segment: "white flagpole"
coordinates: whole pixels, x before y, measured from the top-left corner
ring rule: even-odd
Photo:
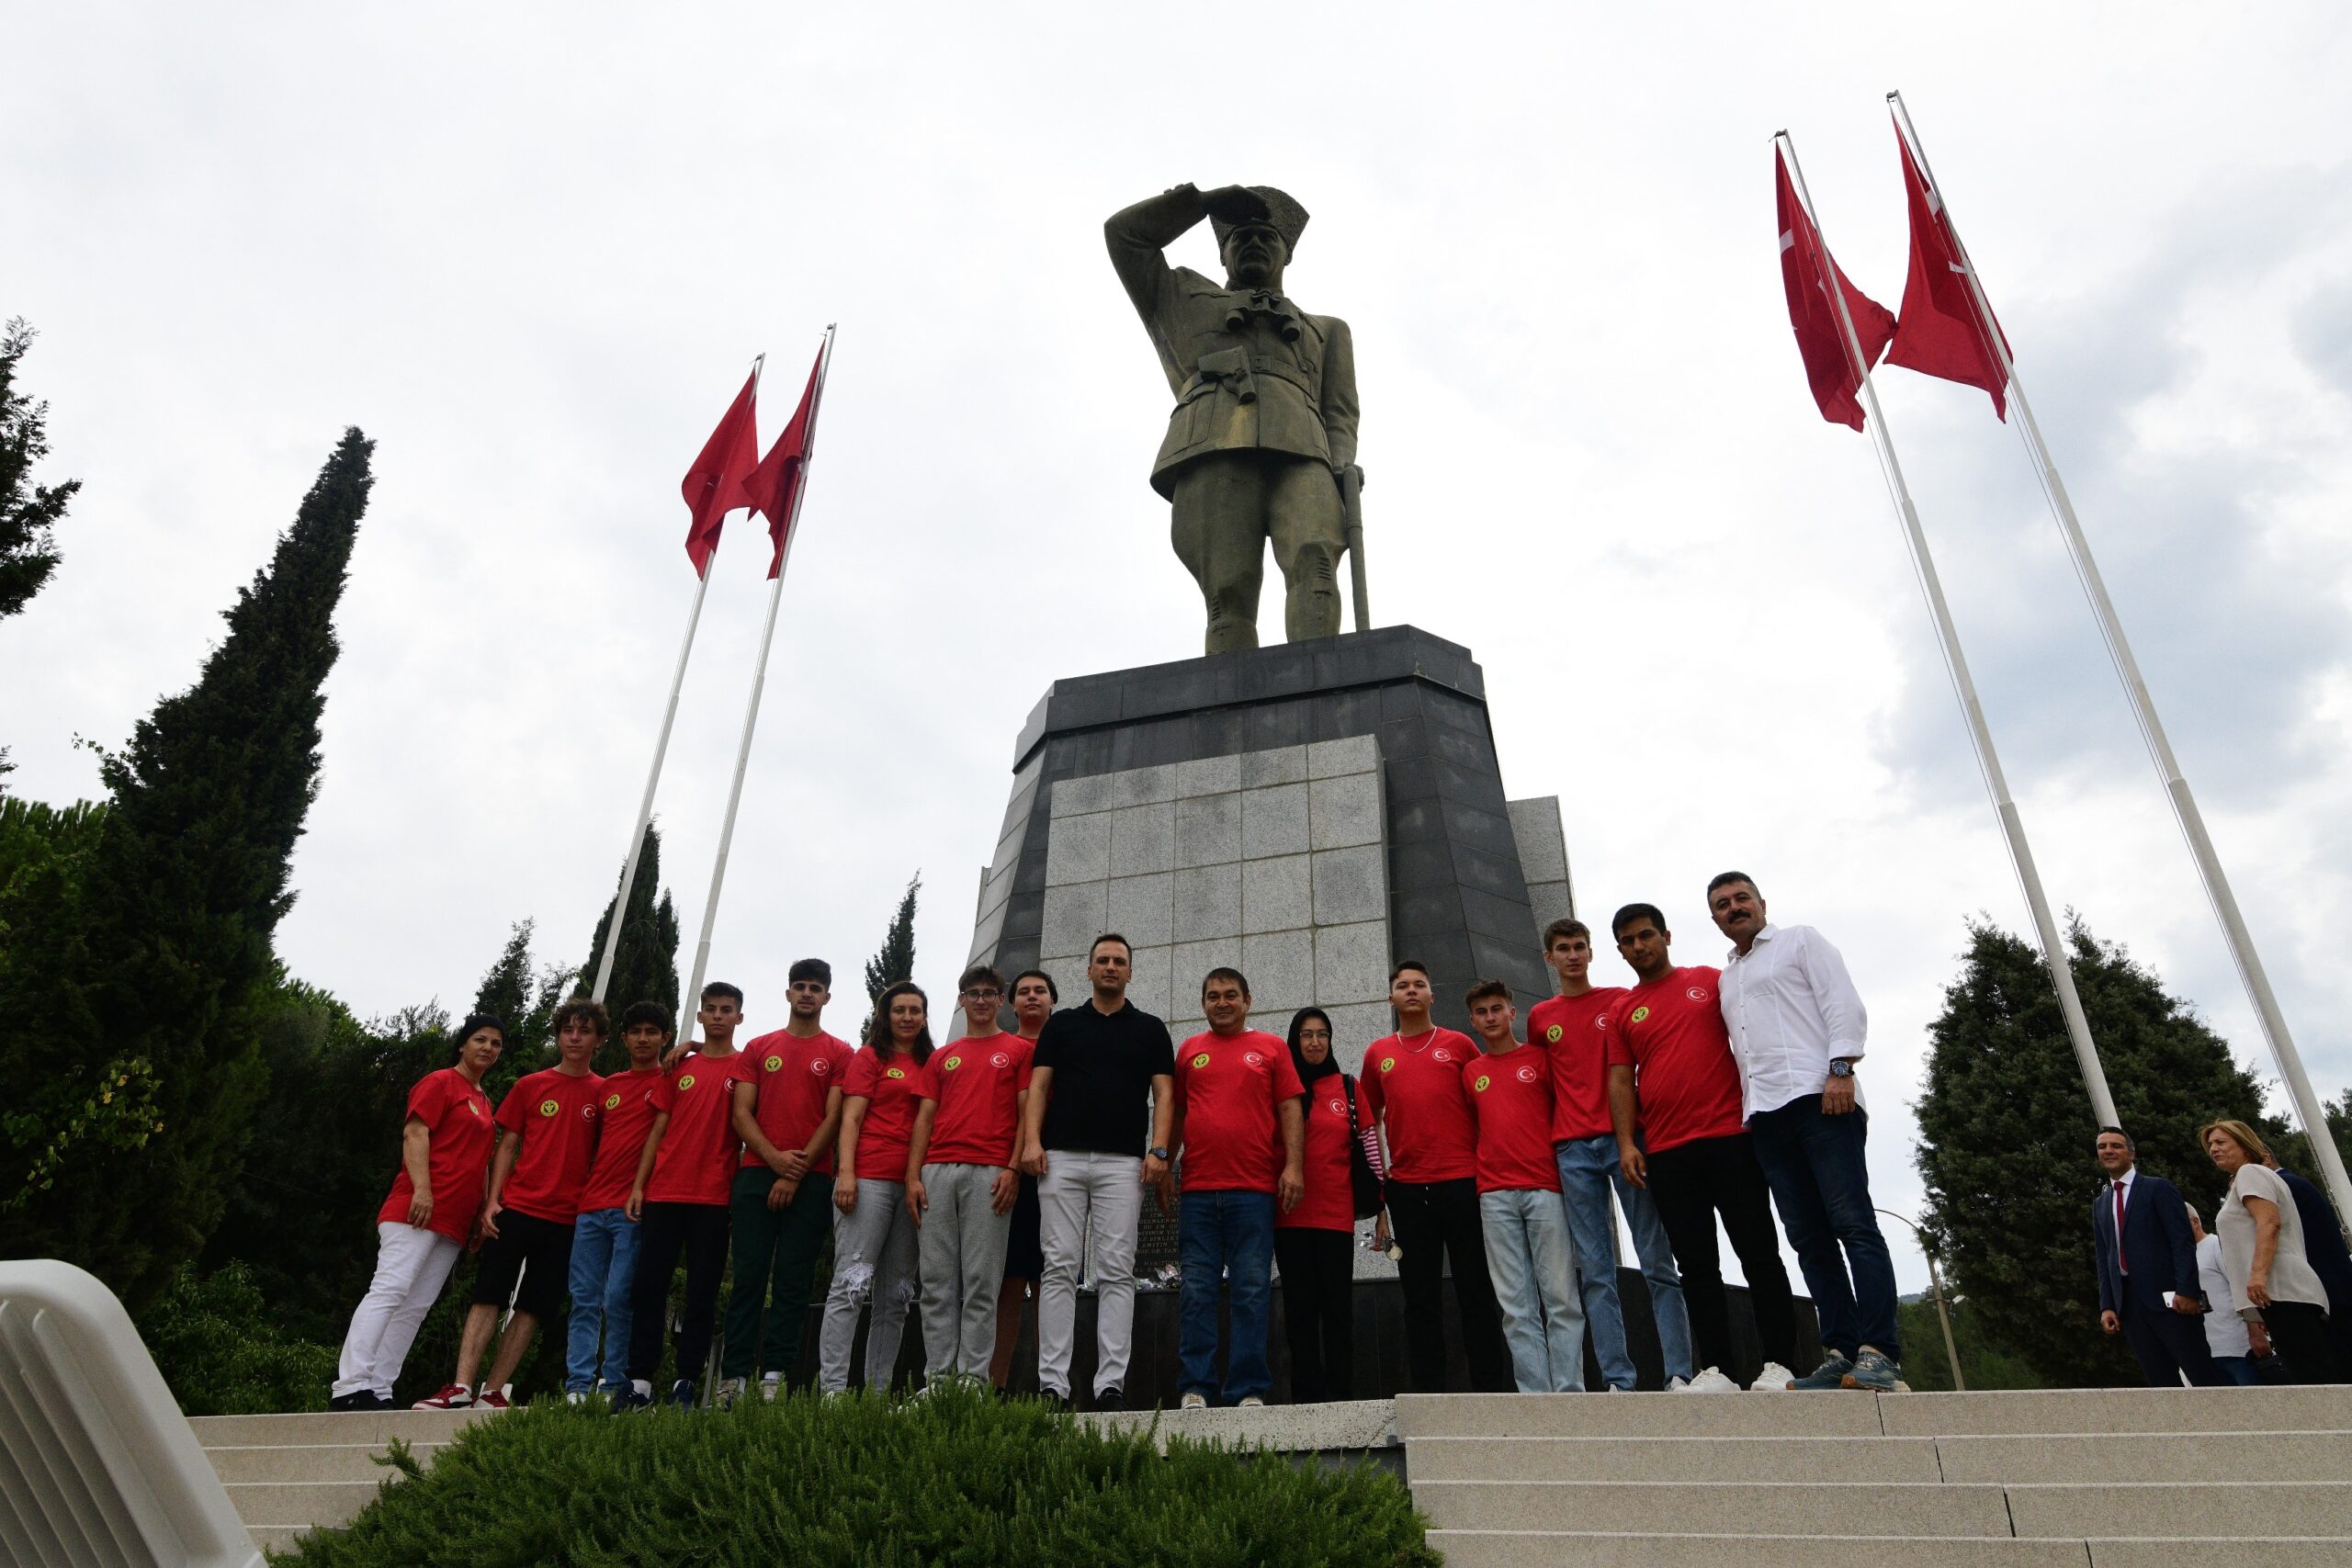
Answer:
[[[667,698],[612,915],[599,955],[591,996],[601,1003],[605,998],[616,959],[619,937],[639,868],[657,789],[680,698],[684,678],[706,596],[718,546],[715,541],[710,555],[705,558]],[[755,357],[753,367],[754,396],[763,367],[764,354]]]
[[[2117,1124],[2116,1111],[2074,981],[2066,951],[2042,887],[2018,807],[2011,796],[1915,505],[1902,473],[1856,331],[1834,275],[1834,259],[1814,211],[1791,137],[1779,133],[1802,207],[1814,225],[1824,260],[1831,263],[1829,275],[1817,279],[1836,310],[1849,360],[1858,370],[1866,419],[1938,636],[1939,642],[2041,946],[2098,1124]]]
[[[1982,330],[1999,360],[2021,439],[2025,444],[2151,756],[2290,1097],[2338,1213],[2339,1224],[2352,1220],[2352,1182],[2325,1122],[2324,1106],[2312,1090],[2295,1044],[2190,789],[2178,765],[2064,483],[2046,446],[1980,280],[1934,177],[1901,94],[1888,94],[1901,123],[1901,130],[1959,249],[1961,265]]]
[[[834,335],[834,326],[829,323],[820,354],[804,452],[786,513],[789,522],[763,624],[753,680],[732,775],[689,985],[681,998],[682,1019],[677,1039],[681,1047],[689,1042],[706,975],[714,927],[748,759],[763,692],[764,674],[791,549],[797,538],[798,513],[805,489]]]

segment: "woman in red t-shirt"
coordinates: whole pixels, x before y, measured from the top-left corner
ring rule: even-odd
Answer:
[[[406,1105],[401,1165],[378,1218],[379,1251],[370,1287],[353,1314],[328,1406],[340,1411],[395,1408],[391,1390],[423,1320],[441,1292],[483,1208],[493,1136],[492,1106],[479,1085],[503,1051],[504,1032],[500,1020],[481,1013],[467,1018],[460,1029],[458,1062],[429,1074],[413,1088]]]
[[[909,980],[888,987],[878,999],[865,1045],[852,1058],[842,1085],[844,1098],[836,1150],[834,1269],[820,1327],[818,1383],[825,1393],[847,1390],[852,1348],[860,1308],[872,1302],[865,1362],[865,1387],[879,1393],[889,1388],[903,1331],[918,1286],[917,1232],[905,1205],[906,1174],[922,1069],[933,1052],[924,991]]]
[[[1354,1141],[1355,1085],[1339,1067],[1329,1014],[1310,1006],[1295,1014],[1288,1031],[1289,1054],[1306,1093],[1305,1195],[1295,1209],[1276,1218],[1274,1250],[1283,1285],[1285,1326],[1291,1356],[1291,1397],[1295,1404],[1353,1399],[1353,1251],[1355,1221],[1351,1145]]]

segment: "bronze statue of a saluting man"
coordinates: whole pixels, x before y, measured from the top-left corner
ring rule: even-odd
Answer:
[[[1173,547],[1200,586],[1207,611],[1205,652],[1254,649],[1265,542],[1270,539],[1286,586],[1285,635],[1290,641],[1335,635],[1341,626],[1337,565],[1349,542],[1344,492],[1361,481],[1354,465],[1358,411],[1351,332],[1340,318],[1305,313],[1282,293],[1283,272],[1308,217],[1296,201],[1274,187],[1229,186],[1204,192],[1186,184],[1117,212],[1104,225],[1112,261],[1149,333],[1177,401],[1150,481],[1171,502]],[[1212,221],[1227,276],[1222,286],[1188,268],[1169,266],[1161,250],[1204,218]]]

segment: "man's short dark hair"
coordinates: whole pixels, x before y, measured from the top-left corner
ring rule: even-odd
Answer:
[[[830,989],[832,975],[829,962],[820,958],[808,957],[795,962],[787,972],[787,985],[813,980]]]
[[[700,1000],[707,1005],[715,998],[728,998],[735,1001],[740,1011],[743,1001],[743,993],[741,988],[729,983],[714,981],[705,985],[700,994]]]
[[[958,977],[957,989],[960,994],[982,984],[992,987],[1001,994],[1006,989],[1002,976],[990,965],[982,964],[970,966]]]
[[[1706,892],[1710,901],[1714,891],[1727,885],[1735,883],[1745,883],[1760,897],[1760,890],[1753,877],[1741,871],[1732,870],[1718,874],[1708,883]]]
[[[1563,940],[1582,937],[1589,943],[1590,933],[1588,926],[1582,921],[1570,918],[1553,920],[1545,928],[1543,934],[1543,949],[1547,954],[1555,944]]]
[[[1661,909],[1653,904],[1636,902],[1620,908],[1612,918],[1611,924],[1612,940],[1618,937],[1628,925],[1643,919],[1648,919],[1662,934],[1669,931]]]
[[[1485,978],[1475,983],[1464,994],[1464,1006],[1473,1008],[1480,1001],[1495,998],[1509,1002],[1512,994],[1507,983],[1496,978]]]
[[[1088,961],[1090,965],[1098,948],[1105,942],[1118,942],[1126,952],[1131,964],[1133,958],[1133,944],[1122,934],[1115,932],[1105,932],[1095,938],[1089,947]]]
[[[1051,975],[1040,969],[1028,969],[1014,976],[1007,994],[1017,989],[1022,982],[1033,977],[1044,981],[1050,999],[1057,1004],[1058,998],[1057,986]]]
[[[574,1020],[586,1021],[600,1042],[610,1034],[610,1019],[604,1003],[586,998],[575,998],[562,1003],[553,1014],[550,1024],[551,1032],[560,1038],[564,1029]]]
[[[1238,986],[1245,1000],[1250,998],[1250,987],[1246,976],[1237,969],[1229,966],[1218,966],[1209,971],[1204,977],[1202,983],[1202,993],[1204,997],[1211,984],[1220,982],[1230,982]]]
[[[665,1035],[669,1033],[671,1026],[671,1016],[668,1010],[660,1003],[650,1000],[641,1000],[629,1004],[621,1016],[621,1026],[624,1031],[639,1025],[650,1024],[660,1028]]]
[[[2123,1129],[2119,1126],[2109,1125],[2101,1125],[2095,1136],[2095,1144],[2098,1136],[2112,1134],[2122,1138],[2129,1152],[2136,1153],[2136,1144],[2130,1134]]]
[[[1389,976],[1389,982],[1392,987],[1398,976],[1408,971],[1419,973],[1425,981],[1431,978],[1427,965],[1417,959],[1404,958],[1396,961]]]

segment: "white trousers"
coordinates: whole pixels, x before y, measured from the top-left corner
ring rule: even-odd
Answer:
[[[1047,1169],[1037,1184],[1044,1265],[1038,1293],[1038,1374],[1040,1389],[1068,1398],[1076,1326],[1077,1290],[1082,1247],[1087,1279],[1095,1286],[1098,1303],[1095,1393],[1123,1387],[1130,1359],[1134,1303],[1133,1273],[1143,1197],[1138,1157],[1096,1152],[1048,1150]]]
[[[439,1233],[395,1222],[379,1222],[379,1253],[371,1284],[355,1312],[339,1360],[334,1396],[368,1390],[389,1397],[424,1317],[437,1299],[462,1249],[458,1242]]]

